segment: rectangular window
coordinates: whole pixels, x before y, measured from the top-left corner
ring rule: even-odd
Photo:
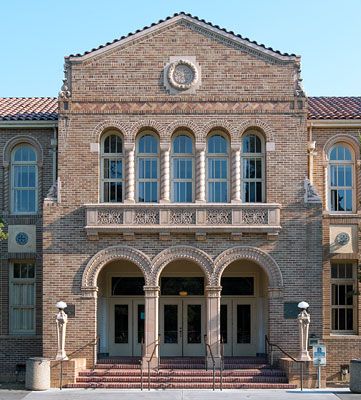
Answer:
[[[228,164],[227,159],[223,158],[209,157],[208,160],[208,202],[217,202],[226,203],[228,200]]]
[[[338,332],[351,333],[354,331],[355,319],[354,315],[355,311],[354,302],[355,285],[354,276],[354,267],[352,263],[336,263],[331,265],[331,309],[332,331]]]
[[[18,213],[35,212],[36,210],[36,189],[37,185],[36,178],[36,165],[14,165],[13,170],[13,186],[14,212]]]
[[[11,267],[10,272],[9,289],[10,311],[10,333],[15,334],[35,334],[35,264],[30,262],[16,262]]]
[[[193,185],[193,163],[192,158],[182,158],[178,157],[173,159],[173,202],[193,202],[193,195],[192,191]]]
[[[158,159],[153,157],[143,157],[138,159],[138,202],[158,202]]]

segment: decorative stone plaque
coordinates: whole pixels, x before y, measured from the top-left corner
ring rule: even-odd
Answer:
[[[36,253],[36,225],[8,225],[8,253]]]
[[[164,85],[170,94],[193,94],[200,85],[201,83],[201,70],[200,65],[196,62],[196,58],[192,56],[177,56],[173,57],[170,57],[169,62],[164,69]]]

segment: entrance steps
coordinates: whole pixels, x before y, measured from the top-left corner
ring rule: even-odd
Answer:
[[[225,357],[225,368],[223,372],[223,389],[290,389],[297,387],[289,384],[283,371],[271,367],[264,358],[256,357]],[[212,369],[205,371],[204,357],[162,357],[159,370],[151,370],[150,377],[150,389],[213,389],[213,374]],[[138,358],[109,358],[99,360],[94,370],[81,371],[74,384],[67,385],[68,388],[101,388],[124,389],[139,389],[141,385],[141,373]],[[143,369],[143,381],[144,389],[148,389],[148,371]],[[220,371],[216,369],[215,386],[216,391],[220,386]]]

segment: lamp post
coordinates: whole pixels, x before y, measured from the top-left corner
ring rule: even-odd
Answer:
[[[68,360],[65,350],[66,325],[68,317],[64,310],[67,306],[67,304],[63,301],[59,301],[56,305],[57,310],[58,308],[58,313],[56,317],[57,335],[57,343],[58,347],[57,351],[56,360]]]
[[[308,351],[308,338],[309,334],[310,314],[306,311],[309,307],[309,303],[303,301],[298,304],[298,307],[301,311],[298,316],[299,328],[300,342],[300,346],[299,361],[312,361]]]

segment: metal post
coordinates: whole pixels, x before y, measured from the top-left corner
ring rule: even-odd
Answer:
[[[301,366],[301,391],[303,391],[303,384],[304,374],[303,367],[303,363],[302,361],[300,362]]]
[[[213,392],[215,389],[215,362],[213,362]]]
[[[320,361],[322,360],[319,360],[318,365],[318,388],[321,388],[321,365]]]
[[[60,363],[60,390],[62,390],[62,386],[63,372],[63,360],[61,360]]]

